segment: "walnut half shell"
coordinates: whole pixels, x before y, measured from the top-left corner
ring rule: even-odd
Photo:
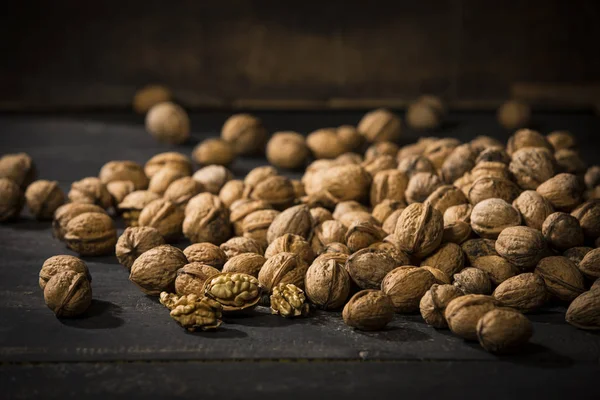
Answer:
[[[205,296],[218,302],[222,305],[224,311],[239,311],[253,308],[257,305],[261,298],[262,288],[257,278],[247,274],[241,273],[220,273],[209,278],[204,285],[204,292]]]

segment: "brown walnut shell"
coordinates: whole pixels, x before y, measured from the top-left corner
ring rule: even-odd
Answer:
[[[566,315],[566,321],[570,324],[578,328],[588,330],[600,330],[600,290],[590,290],[590,291],[583,293],[573,300],[568,309]]]
[[[555,209],[569,211],[576,207],[581,201],[583,188],[578,179],[574,174],[561,173],[549,179],[540,185],[536,190],[540,194],[550,202],[550,203]]]
[[[504,306],[514,308],[524,313],[533,312],[539,309],[545,304],[549,297],[544,281],[539,275],[532,273],[524,273],[510,278],[506,280],[497,287],[493,293],[493,297],[497,299]]]
[[[571,214],[573,216],[578,219],[585,236],[590,239],[597,239],[600,235],[600,199],[594,199],[586,202],[577,207]]]
[[[162,245],[151,249],[143,253],[136,259],[131,267],[129,279],[141,289],[146,295],[157,296],[164,291],[171,293],[174,291],[174,285],[178,270],[189,262],[182,251],[175,247],[168,245]]]
[[[369,112],[364,115],[358,124],[357,127],[358,132],[364,136],[367,142],[375,142],[388,141],[395,142],[400,137],[401,131],[401,120],[397,115],[386,109],[380,108]]]
[[[106,187],[97,177],[89,177],[72,183],[71,188],[68,194],[68,197],[70,201],[79,203],[94,204],[106,209],[110,208],[112,205],[112,197],[106,188]]]
[[[313,232],[314,222],[310,213],[309,208],[305,205],[301,205],[297,206],[291,207],[280,213],[272,222],[267,231],[267,240],[270,244],[279,237],[287,233],[294,234],[302,237],[307,240],[311,239]]]
[[[189,176],[185,176],[172,182],[165,191],[163,197],[180,207],[184,208],[192,198],[200,193],[203,189],[201,184]]]
[[[47,283],[44,289],[44,299],[46,304],[55,314],[57,318],[70,317],[74,317],[83,314],[90,306],[92,299],[92,292],[91,285],[85,274],[80,273],[70,270],[65,270],[54,275]]]
[[[199,182],[205,189],[207,191],[213,194],[217,195],[226,182],[233,179],[233,174],[226,167],[219,165],[209,165],[200,169],[193,174],[193,179]]]
[[[495,249],[498,254],[520,269],[525,270],[531,270],[538,262],[546,249],[546,244],[541,232],[531,228],[520,226],[510,227],[503,230],[498,237],[495,244]]]
[[[496,353],[507,353],[523,345],[529,340],[533,333],[533,329],[531,323],[524,315],[519,312],[509,308],[498,308],[487,313],[480,319],[477,325],[477,335],[480,345],[489,352]]]
[[[344,305],[350,293],[351,285],[351,281],[349,276],[344,267],[347,260],[348,256],[343,254],[328,253],[316,258],[306,272],[305,283],[305,292],[311,302],[321,309],[328,310],[338,309]]]
[[[405,194],[406,200],[408,204],[424,202],[432,193],[442,185],[440,178],[436,174],[432,173],[421,172],[413,175],[410,179],[407,186]]]
[[[584,234],[578,220],[569,214],[561,212],[556,212],[547,217],[542,226],[542,233],[548,244],[559,251],[563,251],[570,248],[583,245],[584,239]]]
[[[155,228],[149,227],[128,227],[119,238],[116,245],[116,255],[119,262],[125,267],[130,270],[135,260],[143,253],[155,247],[166,244],[161,234]]]
[[[579,270],[586,276],[592,278],[600,278],[600,247],[592,250],[585,255],[581,261],[578,266]]]
[[[464,294],[479,294],[488,295],[492,293],[492,285],[487,273],[479,269],[470,267],[464,269],[453,276],[453,285],[460,289]]]
[[[512,159],[509,165],[509,169],[517,183],[522,189],[534,190],[542,183],[554,176],[555,172],[553,154],[547,149],[536,147],[529,147],[518,150],[512,154]]]
[[[283,252],[275,255],[266,261],[260,271],[258,277],[260,283],[269,294],[274,287],[282,283],[289,283],[293,284],[301,289],[304,289],[304,281],[306,272],[309,266],[301,257],[293,253]]]
[[[192,244],[184,249],[183,252],[187,259],[191,263],[199,263],[208,265],[218,269],[222,269],[227,259],[227,257],[223,250],[217,246],[211,243],[203,242],[205,243],[198,243]]]
[[[385,276],[397,266],[395,260],[387,252],[380,250],[370,248],[366,248],[353,253],[348,259],[346,263],[345,268],[356,285],[362,289],[370,289],[379,288]]]
[[[270,209],[265,210],[260,210],[253,212],[245,217],[242,224],[243,230],[243,236],[251,238],[257,241],[264,248],[268,247],[269,243],[267,239],[267,232],[271,224],[280,213],[279,211]]]
[[[394,311],[398,313],[412,313],[418,311],[420,300],[435,282],[434,276],[427,270],[422,268],[411,266],[401,266],[390,271],[384,278],[381,284],[381,290],[390,297],[394,306]]]
[[[35,218],[39,220],[43,220],[52,219],[54,213],[65,201],[65,195],[58,185],[57,181],[38,180],[29,185],[25,193],[25,197],[28,208]]]
[[[164,167],[168,167],[174,169],[181,169],[186,176],[190,176],[193,170],[191,160],[186,155],[176,152],[165,152],[157,154],[148,160],[144,166],[144,171],[147,177],[150,179],[160,170]]]
[[[447,305],[454,299],[464,295],[459,289],[452,285],[448,284],[433,284],[420,300],[419,307],[421,315],[427,324],[439,329],[446,328],[448,326],[444,315]]]
[[[260,244],[253,239],[244,237],[238,237],[240,236],[232,238],[220,245],[221,250],[223,250],[227,257],[229,259],[237,255],[245,253],[254,253],[262,255],[264,254],[264,250]]]
[[[115,245],[117,241],[117,232],[112,219],[108,215],[99,213],[83,213],[74,218],[68,223],[65,235],[65,240],[69,248],[81,255],[88,256],[95,256],[108,254],[114,251]]]
[[[117,207],[119,213],[121,213],[126,225],[129,226],[138,226],[139,216],[144,207],[153,201],[160,199],[160,195],[146,190],[135,191],[127,195]]]
[[[560,256],[544,257],[537,265],[534,272],[541,277],[544,281],[547,289],[550,294],[558,299],[569,303],[586,290],[585,289],[584,277],[573,262],[565,257]]]
[[[207,242],[219,245],[228,240],[231,236],[231,228],[226,209],[215,207],[202,209],[202,208],[193,209],[190,213],[186,215],[182,226],[184,235],[193,243],[198,243]]]
[[[474,260],[480,257],[494,255],[498,255],[495,249],[495,241],[490,239],[477,238],[468,240],[466,242],[462,243],[461,248],[469,264],[473,264]]]
[[[343,309],[342,316],[345,324],[357,329],[367,331],[374,331],[383,329],[388,323],[392,321],[394,314],[394,309],[390,298],[382,292],[378,290],[362,290],[351,297]]]
[[[370,191],[370,197],[371,205],[375,206],[385,200],[391,200],[404,201],[405,197],[405,193],[409,181],[406,175],[397,169],[390,169],[379,172],[374,176]]]
[[[267,248],[265,252],[265,257],[268,259],[282,252],[294,253],[301,257],[309,266],[315,258],[315,254],[310,244],[302,237],[294,234],[286,233],[273,241]]]
[[[485,238],[494,239],[507,227],[520,225],[521,221],[521,217],[519,212],[507,202],[501,199],[496,198],[492,198],[481,201],[474,206],[471,215],[471,226],[474,232],[480,236]]]
[[[39,274],[39,284],[41,289],[44,289],[48,281],[57,274],[64,271],[71,271],[82,274],[90,281],[92,280],[89,270],[84,261],[76,257],[68,255],[57,255],[47,259],[43,264]]]
[[[465,259],[463,251],[459,245],[451,243],[444,244],[432,254],[421,262],[421,266],[428,266],[436,268],[451,276],[461,271],[464,267]]]
[[[19,186],[11,180],[7,178],[0,178],[0,222],[12,220],[17,218],[22,210],[23,206],[25,202],[25,198]]]
[[[189,138],[190,132],[190,123],[189,118],[185,110],[180,106],[170,101],[165,101],[155,105],[150,109],[146,115],[145,123],[146,129],[154,138],[160,142],[175,144],[180,144],[184,142]]]
[[[512,203],[513,207],[520,212],[522,219],[526,226],[539,230],[541,230],[543,223],[549,215],[553,213],[554,209],[548,200],[535,191],[531,190],[526,190],[519,195]]]
[[[138,220],[139,226],[149,226],[157,229],[167,242],[171,242],[175,241],[180,237],[182,230],[182,224],[184,220],[184,212],[172,202],[162,198],[153,201],[146,205],[140,214]]]
[[[446,308],[444,315],[451,331],[458,336],[468,340],[477,340],[477,324],[480,318],[490,311],[496,308],[499,304],[497,300],[490,296],[475,294],[471,294],[458,297],[449,302]]]
[[[76,203],[68,203],[61,206],[55,211],[52,225],[54,237],[62,241],[66,232],[66,228],[70,220],[81,214],[89,212],[96,212],[104,214],[106,213],[104,209],[98,206],[92,204]]]
[[[262,267],[266,261],[266,258],[259,254],[253,253],[244,253],[232,257],[227,261],[223,267],[223,272],[235,272],[247,274],[252,276],[257,277]]]
[[[5,178],[10,180],[22,189],[24,189],[32,182],[36,179],[37,171],[32,159],[27,153],[14,153],[12,154],[5,154],[0,159],[0,178]]]
[[[264,127],[260,119],[250,114],[234,114],[226,120],[221,131],[221,138],[231,144],[235,153],[243,155],[250,155],[260,153],[264,151],[264,147],[267,141],[267,131]]]
[[[471,263],[472,267],[479,269],[487,273],[492,284],[496,286],[519,273],[516,267],[502,257],[494,255],[475,258]]]
[[[403,251],[416,257],[420,258],[432,253],[441,244],[443,229],[443,219],[441,213],[428,204],[415,203],[410,205],[403,211],[398,220],[396,225],[394,234],[398,248]]]
[[[111,161],[103,165],[99,173],[99,178],[105,185],[111,182],[118,181],[128,181],[132,182],[136,190],[142,190],[147,188],[149,182],[142,166],[134,161],[125,160],[123,161]]]
[[[219,270],[209,265],[198,263],[190,263],[185,265],[177,271],[175,282],[175,290],[177,294],[181,296],[185,295],[194,294],[201,298],[204,294],[203,290],[205,282],[211,277],[220,273]]]
[[[316,226],[311,242],[311,246],[315,254],[319,254],[323,252],[324,247],[331,243],[344,243],[347,230],[343,224],[334,220],[328,220]]]

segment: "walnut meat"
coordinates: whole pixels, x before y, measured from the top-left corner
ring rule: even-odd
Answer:
[[[161,234],[155,228],[149,227],[128,227],[119,238],[116,245],[116,255],[119,262],[125,267],[130,270],[135,260],[143,253],[155,247],[166,244]]]
[[[191,160],[186,155],[176,152],[163,152],[165,153],[160,153],[154,156],[147,161],[144,167],[144,171],[147,177],[150,179],[160,170],[164,167],[168,167],[172,169],[178,169],[182,171],[185,176],[190,176],[193,170]]]
[[[107,214],[95,213],[83,213],[72,219],[68,224],[66,229],[65,238],[68,247],[81,255],[88,256],[95,256],[108,254],[114,251],[115,245],[117,241],[117,232],[112,219]]]
[[[27,153],[15,153],[13,154],[5,154],[0,159],[0,178],[6,178],[17,184],[20,188],[24,189],[32,182],[36,179],[37,171],[32,159]]]
[[[304,137],[298,133],[289,131],[279,132],[274,133],[268,142],[266,148],[266,156],[270,164],[280,168],[293,169],[303,167],[307,160],[310,152]]]
[[[412,313],[419,310],[419,303],[422,298],[435,282],[434,276],[427,270],[422,268],[410,266],[401,266],[389,272],[384,278],[381,284],[381,290],[391,298],[396,313]]]
[[[509,169],[519,186],[523,189],[527,189],[534,190],[542,183],[554,176],[555,172],[554,167],[554,160],[553,155],[548,149],[537,147],[527,147],[516,151],[512,154],[512,158],[509,165]]]
[[[358,124],[357,129],[359,133],[361,133],[368,143],[375,142],[388,141],[395,142],[400,137],[401,131],[401,119],[396,115],[390,111],[385,109],[376,109],[365,114]]]
[[[535,191],[531,190],[526,190],[519,195],[513,202],[513,207],[518,210],[521,215],[522,219],[526,226],[539,230],[541,230],[543,223],[549,215],[553,213],[554,209],[548,200]]]
[[[44,289],[44,299],[46,304],[55,314],[59,318],[75,317],[84,313],[90,306],[92,299],[92,290],[90,282],[85,274],[70,270],[59,272],[49,279]]]
[[[380,288],[382,282],[385,276],[397,266],[394,258],[384,251],[371,248],[366,248],[353,253],[348,259],[345,265],[346,270],[354,283],[362,289],[369,289]]]
[[[471,263],[472,267],[476,268],[485,272],[488,276],[492,284],[496,286],[510,278],[515,276],[519,271],[509,262],[500,256],[494,255],[475,258]]]
[[[44,289],[50,279],[59,273],[66,271],[72,271],[79,274],[83,274],[91,283],[92,279],[87,266],[84,261],[76,257],[68,255],[57,255],[47,259],[43,264],[39,274],[39,284],[41,289]]]
[[[129,279],[141,289],[145,294],[153,296],[158,296],[161,292],[166,291],[172,293],[174,290],[174,285],[178,270],[189,262],[182,251],[175,247],[168,245],[162,245],[151,249],[140,255],[134,262],[131,268]]]
[[[111,161],[103,165],[99,173],[99,179],[106,185],[111,182],[118,181],[129,181],[133,183],[136,190],[142,190],[147,188],[149,182],[142,166],[134,161],[125,160],[123,161]]]
[[[524,313],[533,312],[542,307],[548,299],[548,294],[544,281],[539,275],[532,273],[524,273],[519,275],[509,278],[500,284],[493,293],[493,297],[505,306],[514,308]]]
[[[112,205],[112,197],[102,182],[97,177],[90,177],[71,183],[71,189],[68,194],[68,197],[70,201],[79,203],[94,204],[106,209],[110,208]]]
[[[348,256],[344,254],[334,253],[328,253],[318,257],[307,270],[305,278],[305,288],[306,294],[311,302],[318,307],[327,310],[337,309],[344,305],[349,296],[351,285],[350,278],[344,267],[347,260]]]
[[[194,262],[185,265],[177,271],[175,282],[175,289],[177,294],[181,296],[185,295],[194,294],[201,298],[204,294],[203,289],[206,281],[211,277],[220,273],[219,270],[209,265]]]
[[[292,284],[280,284],[274,288],[270,297],[270,306],[272,314],[277,314],[286,318],[290,318],[308,315],[310,309],[303,290]]]
[[[25,193],[25,197],[28,208],[35,218],[39,220],[52,219],[54,213],[65,201],[65,195],[58,185],[57,181],[38,180],[29,185]]]
[[[433,284],[420,300],[419,307],[421,315],[427,324],[439,329],[448,327],[444,314],[447,306],[453,299],[464,295],[459,289],[452,285],[446,284]]]
[[[138,220],[138,226],[149,226],[157,229],[167,242],[175,241],[180,237],[182,230],[182,224],[184,220],[184,214],[182,210],[173,203],[165,199],[161,198],[153,201],[146,205],[140,214]]]
[[[481,201],[474,206],[470,219],[472,229],[480,236],[486,238],[495,239],[507,227],[520,225],[521,221],[521,216],[517,210],[504,200],[495,198],[492,198]]]
[[[254,239],[242,237],[234,237],[220,245],[221,250],[225,253],[228,259],[240,254],[247,253],[255,253],[260,255],[264,254],[264,250],[260,244],[256,241]]]
[[[267,139],[267,131],[264,127],[260,119],[250,114],[234,114],[226,120],[221,131],[221,138],[232,145],[235,154],[250,155],[263,152]]]
[[[536,190],[539,194],[546,198],[555,209],[569,211],[576,207],[581,201],[582,193],[583,189],[579,182],[578,178],[574,174],[561,173],[549,179],[539,186]]]
[[[247,274],[256,277],[258,277],[259,272],[266,261],[265,257],[259,254],[253,253],[244,253],[232,257],[227,261],[223,267],[223,272],[234,272]]]
[[[267,240],[270,244],[279,237],[287,233],[295,234],[304,238],[309,241],[312,236],[314,223],[308,207],[305,205],[300,205],[298,206],[290,207],[278,215],[272,222],[267,231]]]
[[[193,178],[203,186],[205,190],[213,194],[217,195],[226,182],[233,179],[233,174],[226,167],[219,165],[209,165],[200,169],[194,173]]]
[[[21,211],[25,202],[25,198],[18,185],[8,178],[0,178],[0,222],[8,221],[17,218]]]
[[[600,235],[600,199],[593,200],[590,200],[582,204],[573,211],[571,215],[578,219],[579,222],[585,236],[590,239],[597,239]]]
[[[393,305],[390,297],[378,290],[362,290],[354,295],[348,302],[343,309],[342,316],[345,324],[359,330],[370,331],[382,330],[393,319],[394,311]]]
[[[401,214],[396,224],[394,235],[396,240],[396,244],[399,249],[418,258],[424,257],[433,252],[441,244],[443,229],[443,219],[441,213],[428,204],[415,203],[408,206]]]
[[[257,278],[243,273],[234,273],[224,272],[211,277],[204,283],[204,292],[207,297],[215,300],[221,304],[224,312],[247,310],[253,308],[257,305],[261,298],[262,288]]]
[[[195,243],[190,245],[183,250],[183,253],[190,263],[197,263],[209,265],[217,269],[221,269],[227,260],[227,254],[217,246],[211,243]]]
[[[270,293],[274,287],[282,283],[289,283],[293,284],[301,289],[304,289],[304,281],[306,272],[309,266],[301,257],[293,253],[281,252],[268,259],[264,264],[258,275],[259,281],[266,291]]]
[[[460,289],[464,294],[481,294],[488,295],[492,293],[492,285],[487,273],[479,269],[470,267],[464,269],[453,276],[453,285]]]
[[[177,296],[163,292],[161,295],[161,302],[171,309],[170,316],[182,326],[189,331],[193,332],[199,329],[204,331],[217,329],[221,325],[222,309],[221,305],[216,301],[206,297],[200,298],[195,295],[190,295],[177,297]]]
[[[537,265],[534,272],[544,280],[547,290],[550,294],[558,299],[569,303],[582,293],[584,292],[585,288],[584,280],[583,276],[574,263],[565,257],[560,256],[544,257]]]
[[[542,226],[542,233],[547,242],[554,248],[561,251],[574,247],[583,245],[584,237],[583,231],[577,219],[569,214],[561,212],[556,212],[547,217]]]
[[[169,101],[165,101],[155,105],[147,112],[145,121],[146,129],[157,141],[173,144],[180,144],[184,142],[189,138],[190,132],[190,123],[189,118],[186,112],[181,106]]]
[[[487,313],[480,319],[477,325],[477,337],[482,347],[488,351],[494,353],[505,353],[514,350],[528,341],[532,335],[533,331],[531,323],[524,315],[517,311],[507,308],[498,308]]]
[[[273,241],[267,248],[265,252],[265,256],[267,259],[283,252],[294,253],[301,257],[306,263],[310,265],[314,259],[315,255],[310,244],[302,237],[297,235],[286,233]]]
[[[209,138],[200,143],[193,149],[192,156],[195,162],[201,165],[230,165],[235,158],[234,148],[229,143],[224,140],[216,138]]]
[[[578,328],[588,330],[600,330],[600,290],[590,290],[580,295],[570,304],[566,314],[566,321],[570,324]]]
[[[155,200],[160,199],[159,195],[153,192],[145,190],[141,191],[135,191],[126,196],[121,203],[117,207],[123,218],[127,226],[138,226],[139,215],[146,206]]]
[[[500,304],[493,297],[479,294],[471,294],[458,297],[449,302],[446,308],[444,315],[451,331],[458,336],[468,340],[477,340],[477,324],[480,318],[490,311],[496,308]]]
[[[540,231],[531,228],[520,226],[515,227],[509,227],[503,230],[498,237],[495,244],[495,249],[497,253],[517,267],[524,270],[532,269],[541,258],[546,248],[545,241]]]

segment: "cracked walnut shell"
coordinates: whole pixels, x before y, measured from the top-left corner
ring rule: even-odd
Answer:
[[[290,318],[308,315],[310,309],[303,291],[299,288],[292,284],[280,284],[274,288],[270,297],[270,306],[272,314],[277,314],[286,318]]]
[[[263,288],[270,293],[274,287],[282,283],[290,283],[304,290],[304,281],[306,272],[309,266],[299,255],[287,252],[281,252],[266,260],[258,275],[258,279]]]
[[[116,245],[116,255],[119,262],[125,267],[130,270],[135,260],[143,253],[155,247],[166,244],[160,233],[155,229],[151,227],[128,227],[119,238]]]
[[[55,314],[57,318],[68,317],[74,317],[83,314],[90,306],[92,299],[92,290],[90,282],[85,274],[76,272],[72,270],[63,270],[65,271],[59,272],[49,279],[44,289],[44,299],[46,304]]]
[[[81,255],[88,256],[93,256],[104,255],[110,253],[114,250],[117,239],[117,232],[112,219],[108,215],[100,213],[89,212],[81,214],[74,218],[68,223],[65,235],[65,240],[69,248]]]
[[[207,297],[217,301],[222,305],[224,312],[247,310],[253,308],[257,305],[261,298],[262,288],[257,278],[243,273],[233,273],[225,272],[213,276],[207,279],[204,285],[204,293]]]

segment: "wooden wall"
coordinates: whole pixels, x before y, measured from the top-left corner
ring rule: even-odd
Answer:
[[[0,16],[5,50],[0,65],[0,109],[127,108],[135,89],[149,82],[161,82],[173,88],[179,100],[189,107],[261,108],[284,107],[367,107],[382,103],[398,107],[423,92],[443,94],[454,107],[493,107],[520,88],[515,82],[540,83],[543,88],[569,83],[570,87],[592,89],[590,96],[595,96],[600,72],[600,2],[595,0],[533,1],[508,0],[362,1],[277,1],[271,0],[171,1],[131,0],[90,1],[17,1]]]

